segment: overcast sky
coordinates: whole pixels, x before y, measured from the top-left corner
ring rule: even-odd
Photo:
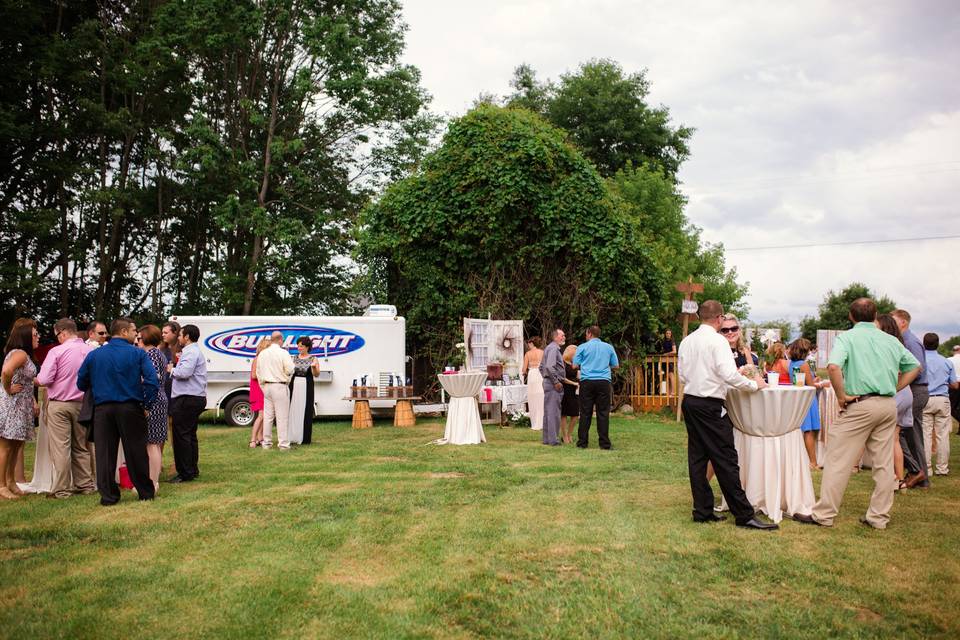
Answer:
[[[735,252],[743,248],[960,235],[960,2],[945,0],[774,3],[595,0],[505,1],[405,0],[404,17],[409,27],[405,61],[419,67],[437,113],[461,116],[481,93],[507,94],[514,67],[525,62],[533,65],[541,79],[554,79],[592,57],[617,60],[628,73],[645,69],[652,86],[650,103],[669,107],[674,123],[694,127],[690,158],[680,172],[689,218],[704,230],[704,239],[725,244],[728,262],[750,286],[751,319],[798,318],[815,313],[826,292],[859,280],[913,313],[915,331],[937,330],[943,338],[960,332],[960,239]]]

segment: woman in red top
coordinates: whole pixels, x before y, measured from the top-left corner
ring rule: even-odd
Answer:
[[[789,361],[787,357],[785,346],[780,342],[774,342],[766,349],[767,363],[766,372],[777,372],[779,375],[779,384],[784,385],[788,385],[792,384],[789,371]]]

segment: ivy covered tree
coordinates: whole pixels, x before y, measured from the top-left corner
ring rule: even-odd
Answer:
[[[541,334],[559,325],[574,335],[597,321],[617,348],[627,351],[640,343],[643,335],[655,327],[667,286],[667,275],[639,221],[629,214],[592,165],[567,139],[565,133],[528,111],[482,104],[450,124],[441,144],[410,177],[394,183],[361,217],[360,255],[371,271],[371,282],[380,283],[379,298],[393,300],[409,321],[408,348],[427,368],[438,367],[458,340],[464,316],[487,315],[525,319],[528,334]]]
[[[817,330],[845,330],[854,326],[849,319],[849,308],[851,303],[858,298],[865,297],[873,299],[877,306],[878,313],[888,313],[896,309],[896,303],[887,296],[876,296],[865,284],[858,282],[853,282],[840,291],[829,290],[818,308],[818,315],[804,317],[800,323],[801,336],[815,342]]]

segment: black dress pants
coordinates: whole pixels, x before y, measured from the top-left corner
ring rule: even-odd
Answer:
[[[681,406],[688,435],[688,468],[694,506],[693,515],[694,520],[705,520],[713,517],[714,495],[706,475],[707,463],[711,461],[723,495],[738,524],[742,524],[753,518],[755,513],[741,485],[738,458],[733,439],[733,425],[721,399],[684,395]]]
[[[118,445],[122,443],[127,470],[141,500],[153,499],[156,491],[149,474],[149,462],[146,449],[147,441],[147,423],[142,404],[135,402],[105,403],[97,405],[94,410],[93,419],[95,438],[96,477],[97,487],[101,497],[101,504],[108,505],[116,504],[121,498],[120,489],[114,478],[117,465]]]
[[[179,477],[185,481],[191,481],[199,475],[198,462],[199,455],[197,435],[197,427],[199,417],[206,407],[206,398],[202,396],[178,396],[171,399],[169,407],[169,414],[172,420],[172,437],[176,470]]]
[[[597,419],[597,431],[600,449],[611,449],[611,443],[609,436],[609,418],[612,395],[610,382],[606,380],[581,380],[580,385],[580,413],[577,446],[583,448],[588,446],[589,433],[593,412],[596,407]]]

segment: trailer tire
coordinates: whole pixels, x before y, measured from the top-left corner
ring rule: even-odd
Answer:
[[[254,413],[251,409],[249,397],[247,394],[239,394],[230,398],[224,405],[224,414],[227,423],[232,426],[246,427],[252,425],[254,418]]]

